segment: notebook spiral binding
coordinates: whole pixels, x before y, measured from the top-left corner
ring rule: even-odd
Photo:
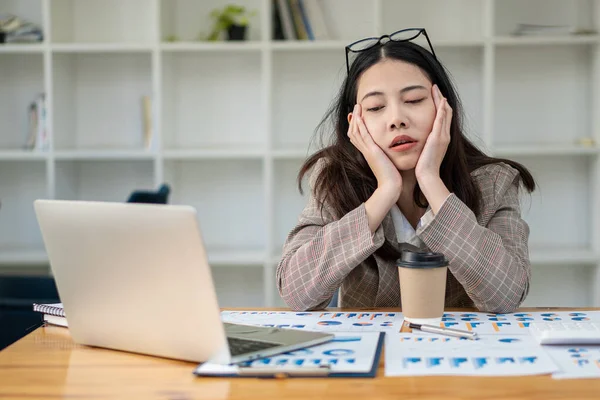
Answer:
[[[65,317],[65,313],[63,308],[62,307],[58,307],[53,304],[38,304],[34,303],[33,305],[33,309],[34,311],[42,313],[61,317]]]

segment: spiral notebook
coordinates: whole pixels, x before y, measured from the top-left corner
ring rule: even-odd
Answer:
[[[66,317],[62,303],[41,304],[35,303],[33,305],[33,309],[35,312],[39,312],[43,314],[43,320],[47,323],[64,327],[68,327],[68,325]]]
[[[36,312],[62,317],[66,317],[62,303],[43,304],[33,303],[33,310]]]

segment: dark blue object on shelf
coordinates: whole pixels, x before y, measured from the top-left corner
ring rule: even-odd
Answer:
[[[168,204],[168,197],[170,193],[170,187],[166,184],[161,184],[157,191],[147,191],[137,190],[132,193],[126,202],[133,203],[139,203],[162,204]]]

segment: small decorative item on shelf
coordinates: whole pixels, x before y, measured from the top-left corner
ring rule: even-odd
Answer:
[[[246,34],[249,23],[249,19],[255,15],[256,11],[247,11],[244,6],[230,4],[221,9],[215,9],[211,12],[211,16],[215,21],[211,32],[205,40],[216,41],[220,38],[222,32],[227,32],[227,40],[233,41],[246,40]]]
[[[575,141],[577,145],[579,145],[583,147],[595,147],[596,143],[594,139],[591,137],[582,137],[584,138],[580,138]]]

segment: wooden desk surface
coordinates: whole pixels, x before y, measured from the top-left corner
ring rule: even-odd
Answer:
[[[384,378],[383,358],[376,378],[295,378],[291,379],[223,378],[202,378],[194,376],[192,372],[196,364],[77,345],[72,342],[67,328],[49,326],[40,328],[0,352],[0,399],[46,399],[65,398],[88,399],[118,398],[129,399],[281,399],[285,398],[310,399],[317,398],[338,399],[401,399],[405,398],[440,399],[474,398],[481,399],[539,399],[560,398],[599,399],[600,379],[574,380],[554,380],[549,376],[501,378],[447,377],[414,377]]]

